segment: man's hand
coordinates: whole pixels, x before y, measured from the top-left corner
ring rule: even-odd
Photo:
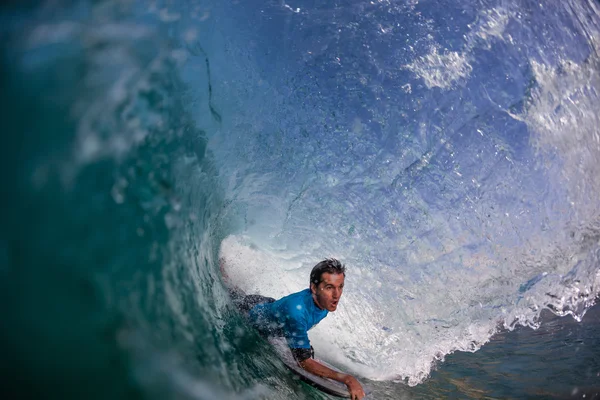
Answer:
[[[310,359],[303,360],[299,362],[300,366],[309,372],[323,377],[332,379],[343,383],[347,386],[351,396],[351,400],[361,400],[365,395],[364,391],[360,383],[353,376],[336,371],[333,370],[313,359],[309,358]]]
[[[345,375],[348,376],[344,379],[343,383],[347,385],[350,395],[351,400],[361,400],[365,395],[364,391],[360,383],[354,377],[350,375]]]

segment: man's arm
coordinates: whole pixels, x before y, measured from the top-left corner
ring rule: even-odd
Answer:
[[[335,380],[343,383],[347,386],[351,396],[351,400],[361,400],[365,395],[364,390],[360,384],[353,376],[333,370],[324,365],[323,365],[311,358],[307,358],[307,359],[299,361],[299,364],[302,368],[311,373],[319,376]]]
[[[301,318],[291,318],[287,320],[288,330],[286,337],[287,343],[300,366],[307,371],[313,374],[338,381],[346,384],[350,392],[351,400],[361,400],[365,395],[361,385],[353,376],[335,371],[323,365],[311,358],[311,351],[310,342],[307,333],[308,329],[306,320],[296,313],[294,308],[288,310],[288,315],[300,317]]]

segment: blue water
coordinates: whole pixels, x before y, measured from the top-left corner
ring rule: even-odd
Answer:
[[[311,266],[325,257],[339,257],[348,267],[346,292],[338,310],[310,332],[318,356],[358,376],[371,389],[373,398],[594,398],[600,394],[597,298],[600,292],[600,122],[597,111],[600,83],[600,7],[597,1],[504,2],[440,1],[138,1],[13,2],[0,8],[0,103],[3,124],[1,168],[4,185],[0,238],[1,347],[2,391],[10,398],[68,398],[281,399],[328,398],[291,377],[268,346],[238,317],[221,282],[217,259],[224,258],[235,283],[246,291],[277,297],[305,288]]]

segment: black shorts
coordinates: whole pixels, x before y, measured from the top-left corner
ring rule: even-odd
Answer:
[[[259,304],[270,303],[277,301],[274,298],[257,295],[245,295],[240,289],[229,290],[233,303],[243,315],[247,315],[252,308]]]

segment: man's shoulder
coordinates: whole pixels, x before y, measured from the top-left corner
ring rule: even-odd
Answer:
[[[303,290],[293,293],[289,294],[280,300],[288,304],[294,304],[298,303],[305,302],[308,297],[311,297],[310,290],[308,289],[303,289]]]
[[[281,299],[282,305],[288,312],[293,313],[298,313],[306,311],[306,306],[307,298],[311,297],[309,289],[305,289],[298,292],[293,293]]]

